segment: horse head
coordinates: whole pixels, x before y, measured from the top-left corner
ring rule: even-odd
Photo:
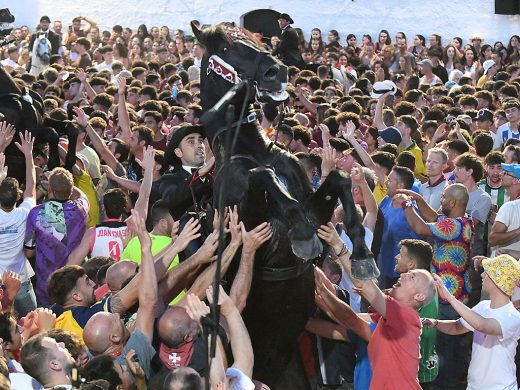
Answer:
[[[47,37],[44,35],[40,35],[37,39],[35,45],[37,57],[39,58],[41,63],[44,65],[48,65],[50,61],[50,59],[52,52],[51,48],[51,44]]]
[[[287,67],[274,58],[266,51],[260,48],[253,34],[246,30],[229,23],[224,23],[201,30],[196,22],[192,22],[191,26],[194,34],[205,49],[201,70],[201,93],[203,110],[206,111],[212,107],[233,87],[239,84],[246,85],[251,92],[247,97],[247,102],[259,101],[279,104],[287,100],[289,94],[285,91],[288,82]],[[246,88],[242,88],[228,103],[244,103]]]
[[[5,9],[0,9],[0,36],[4,36],[9,35],[13,28],[13,24],[15,20],[15,18],[10,12],[8,8],[3,8]]]

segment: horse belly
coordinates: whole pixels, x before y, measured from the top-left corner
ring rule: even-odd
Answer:
[[[246,308],[243,314],[253,345],[255,360],[253,377],[258,380],[269,385],[272,390],[281,389],[286,390],[307,388],[308,384],[301,364],[293,364],[292,359],[299,359],[299,353],[297,340],[313,310],[314,304],[314,276],[313,267],[309,266],[303,274],[293,279],[282,281],[267,281],[254,279]]]

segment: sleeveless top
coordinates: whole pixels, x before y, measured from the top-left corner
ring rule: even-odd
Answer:
[[[91,257],[100,256],[109,256],[118,261],[124,248],[123,239],[127,233],[127,228],[126,223],[121,221],[118,219],[106,219],[103,223],[96,225],[94,229],[94,233],[90,249]]]

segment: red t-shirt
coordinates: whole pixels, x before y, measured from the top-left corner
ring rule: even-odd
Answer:
[[[400,390],[405,389],[421,389],[417,378],[419,366],[420,354],[419,344],[422,326],[418,312],[412,308],[401,304],[391,297],[386,295],[386,319],[377,313],[372,314],[372,319],[377,325],[368,346],[369,359],[372,367],[373,373],[370,390],[390,389]]]

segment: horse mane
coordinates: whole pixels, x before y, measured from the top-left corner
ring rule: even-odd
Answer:
[[[216,53],[223,40],[230,45],[239,40],[244,41],[261,51],[261,42],[255,37],[253,33],[246,29],[236,26],[234,22],[223,22],[216,25],[203,29],[201,39],[209,53]]]

